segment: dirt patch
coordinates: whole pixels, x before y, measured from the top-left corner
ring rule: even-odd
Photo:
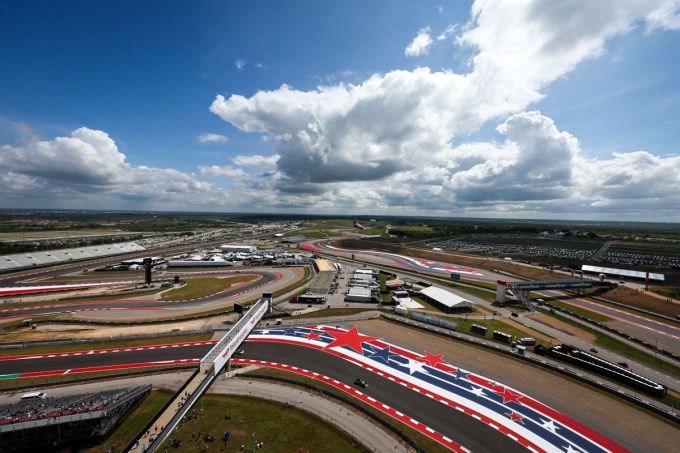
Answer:
[[[421,353],[426,349],[433,353],[444,353],[446,360],[453,364],[511,386],[554,408],[616,442],[632,451],[674,451],[680,441],[680,431],[673,425],[639,410],[619,400],[545,370],[515,359],[463,343],[454,341],[382,320],[371,320],[358,323],[360,329],[364,334],[374,335]]]
[[[528,332],[538,340],[542,340],[548,343],[552,343],[555,339],[539,331],[533,329],[517,322],[509,318],[507,319],[503,319],[503,322],[516,328]]]
[[[570,335],[590,343],[595,343],[597,337],[560,320],[546,315],[544,314],[536,313],[529,316],[533,319]]]
[[[635,307],[645,309],[650,311],[668,316],[675,317],[680,314],[680,304],[664,300],[655,295],[648,294],[643,291],[638,291],[634,289],[623,286],[619,286],[608,291],[599,293],[597,296]]]

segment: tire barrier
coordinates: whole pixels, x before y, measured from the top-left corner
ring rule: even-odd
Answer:
[[[645,341],[614,328],[604,323],[599,322],[587,317],[564,308],[553,305],[549,303],[544,303],[544,306],[552,310],[569,315],[582,321],[632,342],[640,345],[648,349],[677,361],[680,361],[680,355],[674,353],[670,351],[665,350]]]

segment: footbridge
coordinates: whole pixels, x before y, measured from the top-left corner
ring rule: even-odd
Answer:
[[[593,282],[589,280],[544,281],[526,281],[508,282],[498,279],[497,284],[496,301],[501,305],[506,304],[506,290],[515,296],[523,304],[527,306],[531,310],[531,291],[554,290],[567,290],[580,292],[585,289],[593,286]]]
[[[126,451],[131,452],[153,452],[159,449],[160,445],[166,440],[172,431],[198,400],[207,390],[234,354],[266,313],[271,310],[272,297],[271,293],[264,293],[262,298],[252,305],[249,309],[205,356],[201,359],[199,367],[184,385],[174,395],[156,417],[138,437],[134,445],[130,446]]]

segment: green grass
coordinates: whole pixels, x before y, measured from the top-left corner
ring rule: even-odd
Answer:
[[[600,314],[581,307],[576,306],[551,298],[541,297],[544,301],[553,305],[560,308],[565,309],[577,314],[587,317],[592,320],[599,322],[606,322],[613,321],[613,319],[605,315]],[[533,300],[535,298],[532,296]]]
[[[665,287],[651,286],[650,290],[665,297],[669,297],[675,299],[680,299],[680,287]]]
[[[251,275],[244,275],[235,277],[221,278],[196,278],[188,280],[185,286],[163,293],[161,299],[167,301],[173,301],[193,299],[209,296],[222,291],[237,283],[253,281],[255,277]]]
[[[487,327],[488,331],[485,338],[489,340],[495,341],[492,336],[494,330],[498,330],[513,336],[515,340],[524,337],[534,337],[534,334],[528,332],[506,323],[498,319],[489,319],[485,320],[477,319],[467,319],[456,316],[457,317],[450,316],[458,325],[458,331],[470,334],[470,328],[472,324],[475,324]],[[501,341],[497,341],[506,345],[507,343]],[[473,335],[482,337],[481,335],[473,334]]]
[[[387,421],[402,430],[405,434],[416,442],[420,447],[429,452],[438,453],[448,452],[449,450],[430,438],[378,411],[374,408],[357,399],[353,399],[354,402],[379,418]],[[331,386],[313,379],[283,370],[267,368],[261,368],[247,374],[251,375],[272,376],[292,380],[300,383],[314,386],[323,394],[339,395],[351,399],[352,397],[342,392]],[[329,397],[332,401],[339,402],[336,398]],[[283,385],[291,385],[297,387],[295,384],[281,383]],[[308,391],[310,390],[305,387],[299,386]]]
[[[202,397],[191,410],[199,415],[181,424],[175,429],[170,437],[180,441],[180,450],[169,449],[173,451],[192,452],[203,451],[204,442],[191,442],[193,432],[212,433],[216,440],[209,444],[209,451],[218,450],[223,451],[224,443],[221,439],[225,431],[231,431],[232,437],[227,443],[227,451],[238,451],[240,445],[245,445],[247,451],[254,450],[254,442],[264,442],[266,451],[296,452],[301,451],[328,452],[362,452],[369,451],[345,433],[312,414],[292,407],[286,407],[281,403],[250,397],[218,395],[209,394]],[[169,439],[160,446],[159,451],[163,451],[169,444]],[[224,420],[224,414],[230,414],[231,420]]]
[[[479,298],[483,300],[491,302],[495,301],[496,297],[495,292],[493,293],[480,288],[458,285],[454,283],[447,283],[447,286],[455,288],[459,291]]]
[[[60,344],[41,346],[6,349],[0,349],[0,357],[19,355],[60,352],[81,351],[97,349],[104,349],[122,347],[129,347],[147,345],[152,345],[209,340],[212,336],[211,332],[204,333],[136,339],[132,340],[116,340],[86,343],[68,344]]]
[[[324,309],[300,315],[293,317],[294,318],[323,318],[337,316],[353,315],[361,312],[378,310],[377,306],[374,308],[336,308]]]
[[[173,392],[166,390],[154,390],[149,394],[128,414],[124,420],[106,439],[102,445],[94,449],[96,451],[104,451],[110,447],[114,447],[116,451],[120,451],[127,443],[133,439],[146,424],[163,406],[173,395]]]
[[[680,376],[680,367],[665,361],[660,358],[628,345],[617,339],[604,334],[587,326],[583,325],[568,317],[559,314],[555,312],[551,313],[545,310],[544,313],[593,335],[596,339],[595,344],[609,350],[636,361],[677,377]]]

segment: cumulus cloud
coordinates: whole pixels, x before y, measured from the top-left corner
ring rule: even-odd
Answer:
[[[406,48],[404,52],[407,57],[415,57],[425,55],[429,52],[429,49],[433,42],[432,38],[430,34],[430,27],[426,27],[419,30],[417,34],[414,38]]]
[[[197,139],[201,143],[206,143],[225,144],[229,142],[229,138],[221,134],[213,133],[205,133],[199,135]]]
[[[529,0],[487,1],[475,1],[470,21],[464,27],[449,27],[437,39],[455,35],[455,43],[473,50],[467,74],[421,68],[375,74],[357,84],[344,83],[328,84],[309,90],[297,90],[285,85],[271,91],[259,91],[248,97],[237,94],[216,97],[209,110],[244,132],[260,133],[272,137],[278,157],[271,184],[281,192],[304,194],[315,200],[342,200],[339,194],[357,191],[374,193],[386,206],[441,207],[442,200],[460,205],[473,202],[525,209],[558,202],[586,189],[575,185],[573,174],[583,160],[576,138],[558,130],[553,121],[535,112],[522,113],[525,108],[543,97],[542,88],[573,70],[582,61],[603,54],[608,39],[640,25],[649,30],[675,27],[677,0],[630,0],[608,3],[578,0],[556,4]],[[473,143],[451,148],[452,140],[460,141],[489,121],[505,119],[497,130],[507,138],[500,148],[493,143]],[[425,52],[433,42],[428,28],[421,30],[409,47],[412,54]],[[596,188],[591,186],[584,204]]]
[[[247,64],[246,60],[239,58],[234,63],[235,66],[237,70],[241,71],[244,70]]]
[[[57,137],[51,140],[31,140],[19,146],[0,145],[0,178],[6,191],[11,191],[14,196],[25,196],[37,201],[64,198],[76,200],[89,199],[93,193],[99,198],[92,207],[98,207],[97,202],[107,197],[111,199],[170,200],[181,201],[182,197],[208,193],[216,189],[212,184],[202,181],[193,174],[176,170],[132,165],[126,161],[126,156],[119,151],[113,139],[104,132],[83,127],[76,130],[69,137]]]
[[[233,158],[233,162],[237,165],[242,166],[252,166],[268,168],[275,168],[277,163],[280,158],[279,155],[274,154],[266,156],[260,155],[238,155]]]
[[[232,178],[242,178],[248,175],[241,169],[230,166],[217,166],[219,165],[203,166],[203,165],[199,166],[200,174],[207,176],[226,176]]]

